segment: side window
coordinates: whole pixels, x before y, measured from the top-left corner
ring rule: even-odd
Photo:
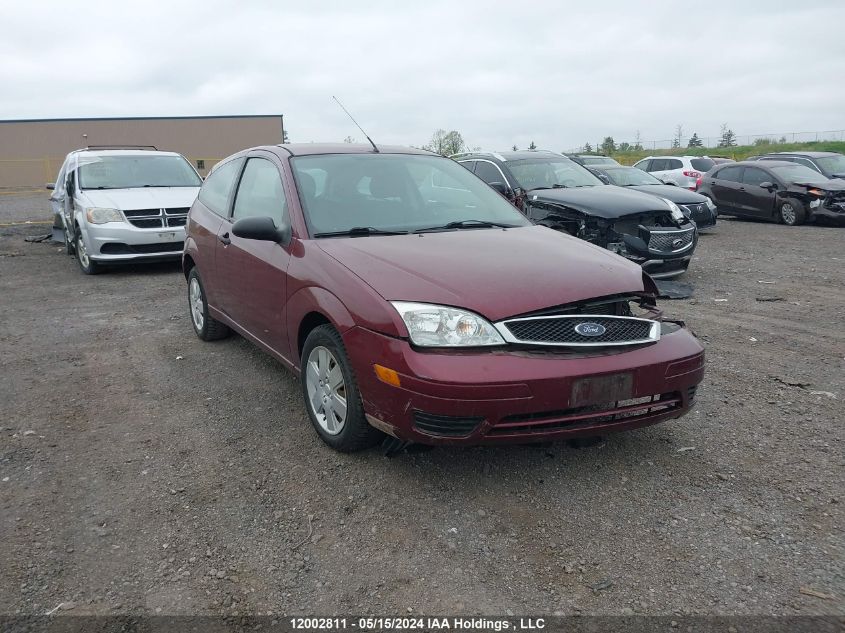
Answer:
[[[475,170],[476,161],[470,160],[466,160],[468,161],[458,161],[460,162],[458,163],[471,172],[474,172]]]
[[[820,173],[820,170],[811,160],[799,157],[794,161],[799,164],[803,165],[816,171]]]
[[[209,209],[215,213],[225,217],[228,212],[228,204],[233,187],[243,159],[235,159],[215,169],[205,180],[198,194],[198,199]]]
[[[752,167],[746,167],[742,177],[742,182],[749,185],[758,186],[763,182],[768,181],[770,182],[774,179],[761,169]]]
[[[667,159],[668,166],[664,168],[669,170],[682,169],[683,167],[683,162],[678,159]]]
[[[652,159],[648,171],[653,172],[659,171],[663,171],[668,169],[668,161],[664,159]]]
[[[741,182],[741,177],[742,167],[735,166],[731,166],[723,169],[718,172],[715,177],[719,180],[725,181],[736,182]]]
[[[490,162],[482,161],[478,161],[476,167],[475,174],[487,183],[498,182],[505,184],[507,183],[503,175],[497,167]]]
[[[651,171],[650,166],[650,162],[651,162],[648,158],[647,159],[637,162],[637,163],[633,166],[644,171]]]
[[[277,227],[281,226],[287,211],[285,198],[280,174],[276,166],[271,161],[261,158],[249,158],[239,184],[233,209],[233,219],[239,219],[247,217],[271,217]]]

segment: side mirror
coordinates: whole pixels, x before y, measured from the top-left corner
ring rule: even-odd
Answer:
[[[769,181],[763,181],[758,185],[762,188],[770,190],[772,189],[776,189],[776,185],[773,182]]]
[[[246,239],[269,241],[275,242],[285,246],[290,243],[291,235],[291,227],[286,224],[279,228],[277,228],[272,218],[264,216],[265,217],[247,217],[236,221],[232,228],[232,233],[236,236]]]
[[[48,190],[54,190],[55,188],[55,183],[47,183],[44,187]]]
[[[609,177],[605,174],[601,173],[597,173],[595,174],[604,184],[608,185],[611,184]]]
[[[492,188],[502,195],[502,196],[509,197],[510,193],[510,190],[505,183],[496,181],[487,184]]]

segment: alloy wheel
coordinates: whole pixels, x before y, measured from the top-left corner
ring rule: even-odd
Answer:
[[[191,314],[194,326],[198,332],[202,331],[204,323],[204,309],[202,295],[202,291],[199,283],[196,278],[191,278],[189,286],[189,298],[191,310]]]
[[[794,208],[791,203],[787,202],[782,205],[781,210],[781,215],[783,220],[785,224],[790,225],[795,224],[796,218],[796,213]]]
[[[90,259],[85,245],[84,240],[80,234],[77,240],[76,251],[77,249],[77,256],[81,265],[87,269],[90,264]]]
[[[347,415],[347,393],[345,381],[341,367],[336,358],[328,348],[321,346],[317,346],[310,353],[307,361],[305,379],[309,405],[313,414],[323,430],[330,435],[338,435],[343,429]]]

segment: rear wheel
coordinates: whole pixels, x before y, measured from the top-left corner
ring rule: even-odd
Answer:
[[[805,221],[806,213],[804,203],[793,198],[782,201],[778,208],[778,220],[782,223],[791,226],[796,226],[801,224]]]
[[[303,347],[301,366],[301,379],[303,392],[309,417],[315,429],[325,443],[340,452],[351,452],[364,449],[374,445],[382,439],[382,433],[368,424],[352,367],[349,361],[341,337],[331,325],[321,325],[310,332]]]
[[[201,278],[195,266],[190,272],[188,278],[188,297],[191,320],[195,332],[199,338],[205,341],[217,340],[228,336],[230,329],[223,323],[215,319],[210,315],[204,289]]]
[[[85,274],[90,275],[98,274],[101,270],[99,264],[90,257],[84,242],[81,232],[77,229],[75,240],[74,248],[80,268]]]

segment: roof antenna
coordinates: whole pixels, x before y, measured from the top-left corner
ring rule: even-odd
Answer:
[[[352,116],[342,104],[334,95],[332,97],[349,117],[352,121],[364,135],[373,147],[375,153],[379,153],[379,150],[376,145],[363,129]]]

